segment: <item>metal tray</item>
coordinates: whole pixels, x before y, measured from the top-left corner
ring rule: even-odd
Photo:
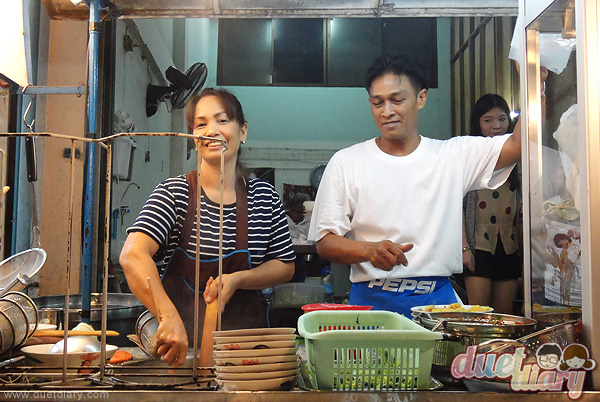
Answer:
[[[432,330],[437,330],[458,335],[484,336],[516,338],[530,333],[535,330],[537,321],[529,318],[505,314],[489,313],[447,312],[424,312],[418,314],[416,318],[425,328]]]

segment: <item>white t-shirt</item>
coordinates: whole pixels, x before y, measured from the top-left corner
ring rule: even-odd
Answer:
[[[374,242],[388,240],[398,243],[414,243],[414,248],[406,254],[408,266],[397,265],[390,272],[375,268],[368,261],[352,265],[350,277],[351,282],[361,282],[377,278],[398,278],[428,276],[446,276],[462,272],[461,246],[462,242],[462,200],[467,191],[483,188],[497,188],[507,179],[512,168],[493,171],[503,145],[510,135],[504,135],[491,138],[462,136],[446,140],[438,140],[422,137],[418,148],[407,156],[398,157],[384,153],[372,139],[339,151],[331,158],[324,172],[315,201],[308,239],[318,241],[330,232],[353,240]]]

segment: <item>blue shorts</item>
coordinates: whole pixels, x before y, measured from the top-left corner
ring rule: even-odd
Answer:
[[[397,312],[409,318],[411,317],[411,308],[417,306],[449,304],[461,302],[454,290],[448,277],[432,276],[430,277],[400,278],[388,278],[376,279],[366,282],[353,283],[350,292],[349,303],[353,305],[365,305],[374,306],[374,310],[383,310]]]

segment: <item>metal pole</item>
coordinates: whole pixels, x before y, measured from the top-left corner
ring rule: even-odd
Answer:
[[[86,181],[84,203],[83,254],[82,285],[81,293],[82,297],[82,322],[89,323],[91,314],[91,293],[94,234],[95,177],[96,157],[96,147],[95,143],[89,143],[87,148]],[[88,90],[87,99],[88,137],[95,138],[97,122],[96,117],[98,82],[98,54],[100,11],[100,0],[89,0],[89,15],[88,60]]]

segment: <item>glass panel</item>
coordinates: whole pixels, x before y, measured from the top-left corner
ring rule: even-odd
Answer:
[[[382,36],[382,53],[390,53],[394,54],[403,53],[413,58],[428,72],[429,88],[437,88],[438,84],[437,79],[437,18],[389,18],[383,19]]]
[[[320,19],[275,19],[273,31],[274,38],[273,83],[304,84],[324,84],[324,43],[323,26],[324,20]]]
[[[236,18],[219,20],[218,65],[217,85],[271,85],[271,27],[272,19],[246,19]]]
[[[528,80],[527,100],[528,104],[529,150],[531,270],[531,296],[533,317],[544,323],[556,323],[580,317],[582,304],[580,210],[582,191],[585,187],[578,172],[586,166],[579,166],[579,141],[583,140],[584,131],[578,129],[577,108],[577,85],[574,18],[574,11],[567,1],[557,1],[527,28]],[[541,71],[537,65],[547,66],[551,70],[544,86],[536,83]],[[536,55],[539,51],[539,65]],[[542,98],[540,92],[546,94]]]
[[[364,83],[365,72],[376,57],[381,54],[381,24],[379,19],[347,18],[337,18],[329,21],[330,39],[330,53],[331,57],[329,86],[353,86],[362,87]]]

